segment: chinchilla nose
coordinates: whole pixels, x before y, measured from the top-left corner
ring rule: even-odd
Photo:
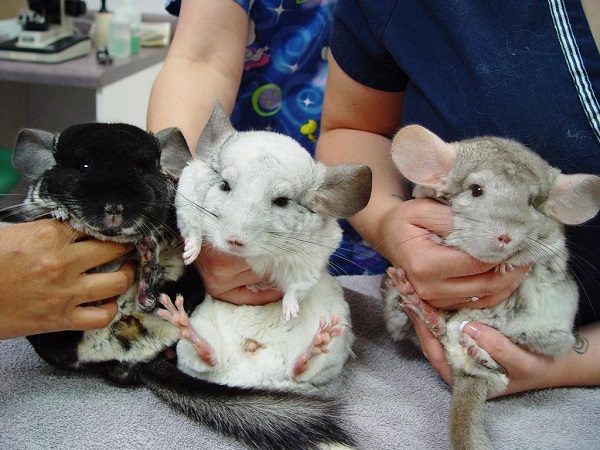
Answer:
[[[123,210],[123,206],[120,204],[106,204],[104,210],[106,214],[114,215],[118,215],[122,214]]]
[[[512,239],[510,235],[511,234],[505,233],[498,236],[497,235],[497,239],[498,245],[503,246],[509,244],[512,240]]]
[[[241,248],[245,246],[245,243],[239,238],[235,236],[230,236],[226,241],[230,246],[238,248]]]

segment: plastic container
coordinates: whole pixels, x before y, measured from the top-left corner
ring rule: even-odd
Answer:
[[[141,28],[142,16],[140,11],[133,5],[132,0],[121,0],[117,9],[128,18],[131,39],[130,44],[131,49],[129,54],[134,55],[140,52],[141,45]]]
[[[129,18],[124,8],[117,8],[113,14],[109,26],[108,51],[110,56],[116,59],[125,58],[131,56],[131,34]]]
[[[141,12],[134,7],[132,5],[127,11],[130,21],[131,43],[131,54],[134,55],[140,52],[141,46]]]

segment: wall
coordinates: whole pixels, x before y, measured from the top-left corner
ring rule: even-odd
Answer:
[[[26,8],[27,4],[26,0],[0,0],[0,19],[14,18],[18,15],[21,9]],[[160,0],[153,0],[158,1]]]
[[[164,14],[169,14],[164,10],[165,0],[133,0],[133,4],[143,13]],[[98,10],[101,4],[100,0],[86,0],[87,10]],[[120,0],[106,0],[106,6],[109,11],[112,11],[118,4]],[[5,0],[0,0],[1,2]]]

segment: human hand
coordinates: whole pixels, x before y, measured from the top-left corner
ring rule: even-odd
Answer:
[[[91,269],[111,261],[127,253],[132,249],[119,244],[88,239],[81,233],[75,231],[67,224],[52,220],[40,220],[32,222],[12,225],[0,228],[0,266],[2,273],[0,284],[0,339],[54,331],[102,328],[109,324],[117,312],[115,299],[96,305],[85,306],[86,303],[109,299],[125,292],[134,279],[134,268],[131,263],[123,265],[118,271],[110,273],[85,273]]]
[[[481,262],[461,251],[441,245],[432,238],[432,233],[445,237],[452,231],[452,217],[450,208],[442,203],[428,199],[414,199],[403,202],[393,209],[383,218],[381,235],[386,237],[383,246],[386,254],[394,266],[403,268],[409,280],[419,297],[438,309],[485,308],[495,305],[509,296],[518,286],[529,267],[517,267],[511,272],[501,273],[495,269],[493,264]],[[467,298],[473,296],[479,297],[479,301],[467,302]]]
[[[503,367],[510,382],[505,391],[494,396],[502,396],[524,391],[554,386],[561,384],[553,382],[556,378],[556,373],[561,365],[561,361],[529,351],[513,343],[505,336],[493,328],[479,323],[469,322],[463,327],[463,332],[469,336],[499,364]],[[453,384],[451,368],[447,362],[443,348],[439,340],[433,336],[425,324],[418,318],[414,312],[407,310],[408,315],[412,322],[424,355],[435,369],[448,384]]]
[[[283,294],[280,290],[270,288],[257,290],[254,287],[265,281],[265,277],[261,277],[254,273],[243,258],[221,252],[208,244],[204,244],[199,256],[194,263],[200,275],[207,293],[220,300],[239,305],[264,305],[281,299]]]

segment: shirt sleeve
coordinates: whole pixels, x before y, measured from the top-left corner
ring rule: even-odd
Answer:
[[[178,16],[180,11],[181,4],[181,0],[166,0],[165,3],[165,7],[166,11],[173,15]]]
[[[339,0],[334,11],[334,17],[330,48],[335,60],[345,73],[359,83],[375,89],[394,92],[404,91],[407,84],[407,77],[395,62],[383,44],[380,36],[382,31],[372,28],[360,4],[360,0]]]
[[[180,11],[181,4],[181,0],[165,0],[165,7],[166,11],[173,15],[178,16]],[[247,12],[249,12],[251,4],[251,0],[232,0],[239,5]]]

